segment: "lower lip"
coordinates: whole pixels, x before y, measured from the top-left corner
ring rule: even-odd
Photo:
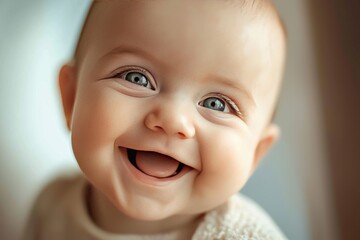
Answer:
[[[119,147],[119,148],[121,155],[120,162],[122,162],[126,169],[130,174],[130,175],[138,181],[139,181],[146,184],[157,186],[165,186],[174,182],[192,170],[191,168],[185,165],[181,172],[176,175],[172,177],[166,178],[158,178],[147,175],[139,170],[134,166],[131,163],[128,158],[127,149],[122,147]]]

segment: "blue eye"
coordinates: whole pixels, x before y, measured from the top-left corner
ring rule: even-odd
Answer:
[[[200,105],[206,108],[207,108],[218,111],[224,112],[228,111],[227,108],[225,101],[219,98],[215,97],[209,97],[200,102]]]
[[[144,87],[149,88],[151,89],[152,87],[150,82],[144,74],[137,72],[131,71],[133,72],[124,72],[126,73],[122,74],[122,78],[128,81],[133,83]]]
[[[141,67],[135,66],[124,66],[116,70],[117,73],[115,73],[109,78],[115,79],[117,83],[118,82],[123,83],[126,85],[141,91],[145,91],[141,87],[146,88],[145,90],[146,92],[148,88],[149,89],[155,91],[157,88],[156,82],[154,78],[151,73],[147,70]],[[131,84],[135,84],[135,86],[131,86]],[[128,82],[131,83],[129,86]],[[126,83],[123,82],[126,81]]]

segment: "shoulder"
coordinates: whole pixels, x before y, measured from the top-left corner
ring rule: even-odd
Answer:
[[[34,206],[33,210],[39,213],[44,213],[49,212],[50,209],[54,209],[54,202],[62,202],[63,198],[67,197],[68,193],[72,191],[76,188],[77,183],[81,182],[81,178],[78,174],[73,176],[62,176],[53,180],[46,185],[42,190],[38,196]]]
[[[237,239],[270,240],[281,240],[286,238],[267,213],[252,200],[242,195],[237,194],[230,198],[228,202],[211,211],[206,214],[203,222],[201,223],[194,236],[193,240],[220,239],[230,239],[228,240]]]
[[[62,176],[52,181],[45,186],[38,196],[32,209],[24,235],[24,239],[50,239],[44,236],[49,236],[61,232],[66,228],[69,223],[69,219],[71,219],[71,209],[76,205],[81,203],[81,197],[85,188],[85,181],[83,177],[79,175],[75,175],[71,176]]]

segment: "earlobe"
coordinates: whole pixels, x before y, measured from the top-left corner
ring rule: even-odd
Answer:
[[[252,171],[254,171],[258,165],[261,160],[271,148],[278,139],[280,135],[280,131],[279,127],[275,124],[270,124],[264,131],[264,132],[256,148],[253,162]]]
[[[63,65],[59,73],[59,85],[62,101],[63,109],[68,129],[71,130],[71,122],[74,103],[75,99],[76,87],[76,75],[74,67],[68,64],[64,65]]]

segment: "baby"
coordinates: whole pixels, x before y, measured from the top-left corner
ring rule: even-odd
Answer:
[[[286,239],[270,218],[255,203],[237,193],[244,185],[262,158],[277,139],[279,131],[272,119],[281,82],[285,55],[286,35],[280,19],[271,1],[262,0],[100,0],[93,2],[81,35],[73,61],[63,66],[58,77],[66,121],[71,134],[72,146],[77,162],[84,175],[68,180],[60,180],[53,183],[41,194],[33,210],[26,235],[27,239],[206,239]]]

